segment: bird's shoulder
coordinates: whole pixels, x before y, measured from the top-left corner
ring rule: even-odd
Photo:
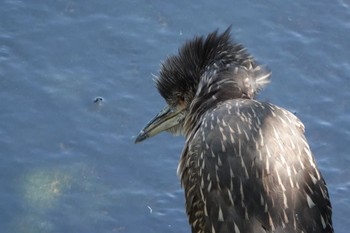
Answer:
[[[260,102],[256,100],[248,99],[233,99],[231,100],[223,101],[207,111],[202,115],[196,127],[192,132],[192,135],[189,137],[194,145],[198,143],[210,143],[212,147],[217,144],[225,144],[238,145],[237,142],[250,144],[257,143],[257,138],[263,139],[264,134],[268,134],[275,133],[271,135],[266,135],[270,138],[278,138],[279,134],[288,134],[298,138],[304,138],[304,126],[297,116],[285,109],[267,102]],[[259,144],[266,145],[263,142]]]

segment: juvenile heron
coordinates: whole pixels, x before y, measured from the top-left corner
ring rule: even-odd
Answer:
[[[193,233],[255,233],[278,232],[295,232],[314,233],[333,232],[332,221],[332,211],[326,184],[318,169],[304,134],[304,126],[298,118],[287,110],[272,104],[255,100],[256,93],[268,84],[271,72],[266,68],[256,63],[243,46],[231,41],[229,29],[220,34],[216,31],[206,37],[198,37],[186,43],[179,51],[179,55],[169,57],[162,65],[156,84],[158,90],[167,103],[166,107],[148,123],[136,139],[136,143],[165,130],[177,134],[182,134],[187,137],[178,168],[178,173],[185,191],[186,208]]]

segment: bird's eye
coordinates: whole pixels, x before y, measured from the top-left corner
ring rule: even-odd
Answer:
[[[185,101],[183,97],[179,97],[177,101],[177,105],[179,109],[180,107],[182,109],[186,107],[186,105]]]
[[[241,98],[244,99],[249,99],[249,94],[248,96],[247,92],[242,92],[242,94]]]

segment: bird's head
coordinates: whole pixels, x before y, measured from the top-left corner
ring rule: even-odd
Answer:
[[[270,72],[257,65],[253,59],[246,51],[242,45],[232,42],[230,38],[230,28],[220,35],[216,31],[210,34],[206,37],[198,37],[188,42],[180,49],[178,55],[168,57],[162,65],[159,75],[155,80],[156,86],[160,94],[165,100],[167,104],[165,108],[158,113],[144,128],[134,142],[140,142],[163,131],[168,131],[174,134],[183,134],[185,130],[184,125],[186,119],[191,114],[191,119],[198,118],[198,114],[203,112],[217,103],[228,99],[241,98],[254,98],[256,92],[268,83]]]

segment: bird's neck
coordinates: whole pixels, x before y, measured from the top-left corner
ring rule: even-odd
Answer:
[[[215,107],[220,103],[230,99],[247,98],[247,97],[243,91],[244,91],[237,80],[233,80],[232,75],[225,70],[218,71],[217,69],[209,69],[203,74],[199,83],[198,88],[193,100],[190,105],[189,112],[185,121],[184,133],[187,137],[190,132],[194,129],[200,120],[203,115],[209,110]]]

